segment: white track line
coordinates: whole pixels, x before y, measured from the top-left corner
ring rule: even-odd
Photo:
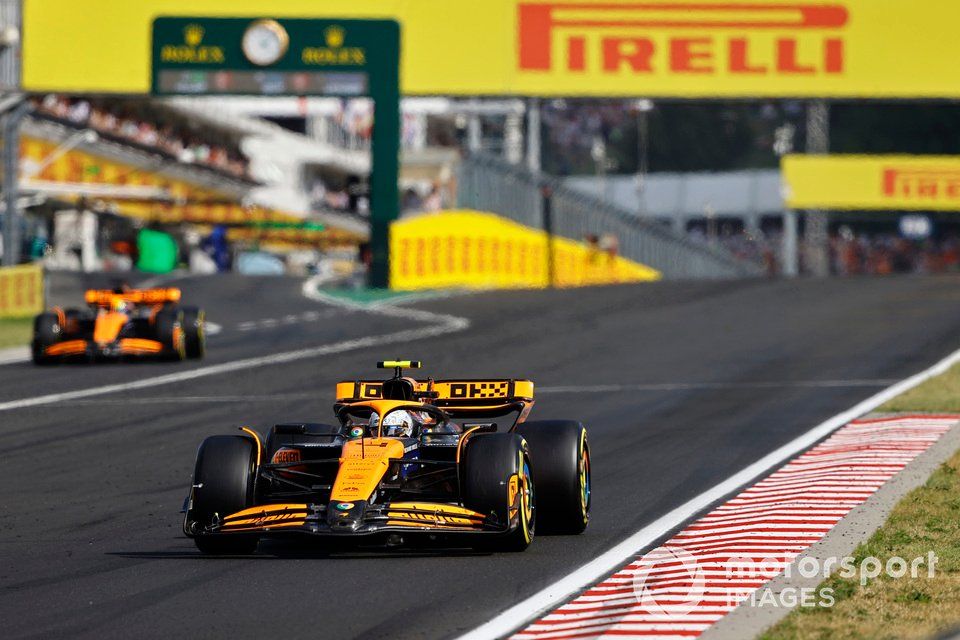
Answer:
[[[696,389],[730,388],[734,389],[810,387],[842,387],[857,388],[867,386],[882,386],[882,381],[852,380],[848,381],[818,381],[801,381],[758,383],[747,383],[718,386],[712,383],[668,384],[614,385],[574,387],[538,387],[535,392],[539,395],[546,393],[562,393],[566,394],[575,392],[592,393],[607,393],[625,391],[666,391]],[[294,394],[226,395],[206,396],[161,396],[137,399],[138,403],[148,402],[163,403],[189,402],[195,403],[252,402],[271,402],[293,400],[316,399],[316,393]],[[124,404],[130,402],[126,397],[113,400],[104,400],[88,401],[92,404],[110,403],[115,404]],[[80,399],[70,403],[80,405],[89,403]],[[888,385],[893,381],[886,381]]]
[[[0,365],[16,363],[29,361],[31,357],[30,348],[26,346],[19,346],[0,350]]]
[[[459,637],[459,640],[485,640],[502,638],[562,603],[588,586],[615,570],[643,549],[650,547],[669,532],[737,489],[804,450],[840,427],[932,377],[946,371],[960,360],[960,348],[932,366],[881,391],[821,423],[795,439],[768,454],[710,489],[655,520],[596,558],[578,568],[559,580],[497,615],[489,621]]]
[[[659,391],[748,389],[783,388],[836,388],[881,387],[888,386],[898,381],[894,379],[852,379],[850,380],[815,380],[736,382],[732,383],[716,382],[668,383],[622,384],[571,386],[541,386],[536,388],[536,393],[561,393],[565,394],[582,393],[609,393],[639,391]]]
[[[412,321],[433,323],[427,326],[380,335],[341,341],[309,348],[244,359],[128,382],[14,400],[0,403],[0,412],[85,398],[123,391],[148,388],[259,367],[280,364],[359,349],[407,342],[462,331],[470,326],[469,321],[464,318],[412,309],[404,309],[385,306],[368,309],[360,305],[345,305],[336,300],[329,303],[387,316],[404,318]]]
[[[282,319],[270,318],[258,320],[240,322],[234,328],[239,331],[248,331],[265,328],[271,328],[275,327],[279,324],[288,325],[311,322],[315,322],[323,318],[328,318],[343,313],[343,309],[338,308],[327,310],[322,312],[314,310],[297,315],[293,314],[285,316]]]

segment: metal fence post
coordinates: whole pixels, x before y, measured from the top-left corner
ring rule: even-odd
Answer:
[[[3,223],[3,241],[4,247],[3,264],[9,266],[18,264],[20,260],[20,216],[17,208],[19,169],[19,126],[30,110],[30,105],[25,99],[3,118],[3,199],[5,204]]]
[[[782,252],[782,272],[784,276],[791,277],[796,277],[799,272],[798,249],[798,229],[797,212],[789,209],[784,211],[783,221]]]
[[[555,270],[554,237],[552,205],[552,188],[548,185],[541,186],[541,194],[543,226],[546,236],[547,245],[546,256],[547,284],[549,288],[555,287]]]
[[[810,271],[814,276],[825,277],[830,275],[829,222],[829,212],[824,210],[811,210],[807,212],[805,228],[805,241]],[[829,103],[825,100],[814,100],[809,102],[807,113],[807,154],[829,154],[830,123],[829,118]]]

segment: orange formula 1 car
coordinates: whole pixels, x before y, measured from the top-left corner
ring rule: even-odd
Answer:
[[[205,354],[204,312],[196,307],[180,306],[181,290],[174,288],[137,290],[123,287],[112,290],[88,290],[85,295],[88,309],[64,309],[57,307],[35,317],[32,356],[35,364],[48,364],[71,359],[89,361],[147,356],[173,359],[200,358]]]
[[[533,404],[534,384],[528,380],[418,380],[402,375],[402,367],[419,367],[418,361],[379,362],[380,368],[395,368],[395,376],[384,381],[348,381],[337,384],[336,424],[288,423],[275,425],[265,437],[244,426],[242,435],[209,436],[198,449],[192,486],[184,506],[184,533],[205,553],[253,553],[262,537],[296,536],[361,541],[389,546],[414,540],[445,541],[455,545],[518,551],[528,547],[537,530],[580,534],[587,526],[591,501],[590,458],[585,427],[577,421],[526,421]],[[505,422],[488,421],[507,417]]]

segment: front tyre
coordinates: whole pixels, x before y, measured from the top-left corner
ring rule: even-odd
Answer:
[[[181,307],[181,324],[183,332],[184,348],[186,357],[190,359],[201,359],[205,356],[206,342],[206,338],[204,330],[205,315],[204,311],[195,307]]]
[[[255,552],[258,542],[258,535],[236,534],[203,534],[203,529],[215,521],[253,505],[256,470],[256,451],[254,443],[242,436],[212,436],[204,440],[198,451],[193,480],[193,501],[187,517],[196,533],[193,540],[201,552],[211,554],[248,554]]]
[[[183,328],[183,315],[181,310],[177,307],[172,306],[161,309],[157,314],[155,320],[155,327],[157,339],[163,346],[174,360],[184,360],[187,356],[185,334]]]
[[[582,423],[574,421],[551,420],[526,422],[518,425],[515,432],[521,435],[529,445],[534,481],[540,493],[539,508],[539,521],[541,533],[578,534],[585,530],[589,521],[592,488],[591,483],[590,454],[586,430]]]
[[[463,501],[466,507],[484,515],[493,513],[499,521],[507,524],[508,532],[503,535],[485,535],[480,538],[482,548],[503,551],[524,551],[529,545],[535,536],[537,500],[527,445],[522,437],[509,433],[478,434],[465,443],[461,465]]]
[[[44,365],[52,363],[55,359],[45,354],[46,349],[60,341],[63,335],[63,327],[60,326],[57,313],[45,313],[37,314],[34,320],[33,338],[31,344],[31,353],[33,362],[38,365]]]

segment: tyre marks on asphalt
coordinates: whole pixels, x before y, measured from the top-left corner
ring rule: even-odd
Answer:
[[[795,558],[820,539],[843,518],[933,444],[960,419],[959,415],[917,415],[855,420],[803,454],[684,528],[661,546],[629,562],[613,574],[512,636],[516,640],[541,640],[594,637],[695,638],[787,568]]]

